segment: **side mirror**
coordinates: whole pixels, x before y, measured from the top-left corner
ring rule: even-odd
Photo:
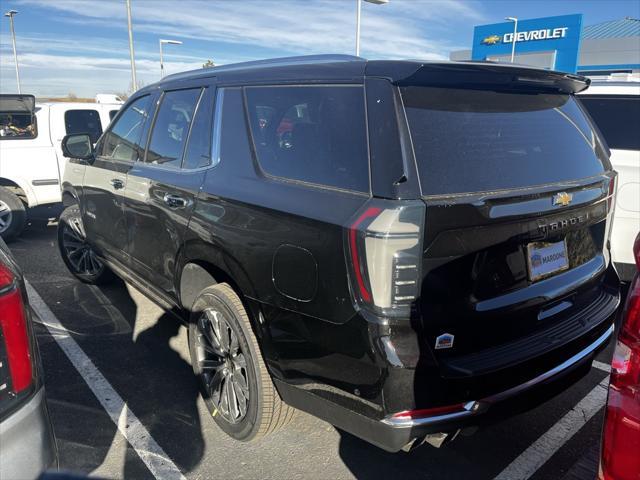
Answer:
[[[64,137],[61,144],[62,150],[65,157],[86,160],[93,160],[94,156],[94,148],[89,135],[87,134],[69,134]]]

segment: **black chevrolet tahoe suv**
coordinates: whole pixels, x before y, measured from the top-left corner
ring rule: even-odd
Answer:
[[[587,372],[595,354],[608,343],[619,298],[618,277],[610,261],[609,238],[616,185],[607,146],[573,94],[588,87],[587,78],[527,67],[481,62],[370,61],[348,56],[315,56],[244,63],[172,75],[133,94],[94,147],[87,135],[67,135],[62,144],[69,161],[63,187],[66,208],[59,221],[59,245],[63,260],[74,275],[88,284],[103,282],[115,273],[188,321],[192,365],[211,415],[222,430],[238,440],[251,440],[283,426],[298,408],[389,451],[407,450],[425,441],[437,446],[459,433],[549,398]]]

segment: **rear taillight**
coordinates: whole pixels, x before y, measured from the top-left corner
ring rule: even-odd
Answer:
[[[421,281],[422,243],[425,208],[424,204],[418,201],[402,202],[372,200],[354,216],[353,220],[348,226],[346,238],[352,292],[358,306],[369,309],[382,316],[395,317],[408,316],[419,295]]]
[[[27,318],[19,285],[10,270],[0,262],[0,334],[2,345],[0,345],[0,367],[3,374],[0,380],[0,399],[9,401],[28,388],[33,385],[33,370],[31,350],[27,326]]]
[[[623,319],[612,362],[612,370],[603,436],[603,441],[600,477],[609,480],[639,479],[640,470],[640,233],[634,243],[634,253],[639,271],[630,288],[623,314]]]

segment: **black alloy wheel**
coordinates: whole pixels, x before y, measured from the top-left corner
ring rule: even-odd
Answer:
[[[73,267],[74,271],[79,274],[94,275],[98,274],[104,266],[100,260],[98,260],[90,246],[86,243],[79,218],[74,218],[68,223],[62,224],[62,248],[66,251],[66,256]]]
[[[237,336],[222,313],[211,308],[202,311],[197,323],[196,355],[202,383],[207,390],[206,394],[211,400],[218,414],[231,424],[235,424],[242,420],[246,415],[249,402],[249,392],[247,366],[246,360],[239,343]]]
[[[78,206],[71,206],[64,210],[60,217],[58,227],[58,245],[63,261],[71,273],[77,278],[85,283],[96,284],[104,283],[112,278],[111,272],[97,256],[91,246],[87,241]]]
[[[212,418],[225,433],[239,441],[250,441],[270,434],[290,422],[296,410],[284,403],[276,390],[261,354],[260,347],[247,313],[239,296],[229,284],[221,283],[212,285],[202,290],[191,307],[191,316],[189,326],[189,348],[192,366],[197,379],[202,397]]]

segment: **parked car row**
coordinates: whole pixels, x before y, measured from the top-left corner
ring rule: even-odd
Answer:
[[[98,103],[46,102],[36,104],[34,95],[21,95],[1,94],[0,99],[0,235],[8,241],[20,234],[26,224],[28,210],[39,205],[49,205],[61,202],[61,183],[66,163],[61,150],[60,143],[65,134],[88,133],[95,143],[123,103],[112,96],[97,95]]]

